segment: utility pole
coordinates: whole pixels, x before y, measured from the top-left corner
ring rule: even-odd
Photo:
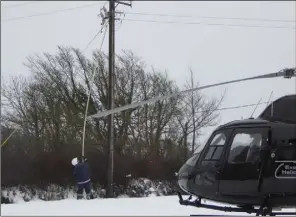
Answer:
[[[114,103],[114,79],[115,57],[115,3],[131,6],[131,4],[119,1],[113,0],[109,0],[109,11],[108,15],[109,21],[109,72],[108,99],[108,108],[109,110],[113,109]],[[106,197],[110,198],[113,197],[113,186],[114,152],[114,116],[115,115],[111,114],[108,117],[108,147],[109,145],[108,154],[108,161],[107,182]]]
[[[108,96],[108,109],[113,109],[114,99],[114,74],[115,52],[115,36],[114,32],[115,20],[115,0],[110,0],[109,3],[109,75]],[[113,158],[114,154],[114,124],[113,126],[114,120],[114,115],[112,114],[108,116],[108,143],[109,147],[108,156],[108,164],[107,179],[107,183],[106,196],[110,198],[111,197],[113,197],[113,172],[114,162]]]

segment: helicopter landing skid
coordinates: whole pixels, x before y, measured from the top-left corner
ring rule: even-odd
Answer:
[[[255,213],[256,213],[256,216],[263,216],[290,215],[296,215],[296,212],[272,212],[272,208],[268,207],[262,206],[258,209],[255,208],[251,206],[249,207],[225,207],[214,205],[201,204],[201,199],[199,198],[193,201],[191,201],[189,200],[193,197],[191,195],[187,200],[183,200],[182,196],[180,192],[177,192],[179,198],[179,202],[181,205],[190,206],[194,206],[198,208],[203,208],[221,211],[228,212],[242,212],[250,214]]]

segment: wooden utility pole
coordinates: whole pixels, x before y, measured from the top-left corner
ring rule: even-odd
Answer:
[[[108,15],[109,21],[109,72],[108,99],[108,110],[109,110],[113,109],[114,103],[114,79],[115,57],[115,7],[115,3],[131,6],[131,4],[118,1],[114,0],[109,0],[109,11]],[[110,197],[109,198],[113,197],[113,179],[114,157],[114,115],[112,114],[108,116],[108,143],[109,147],[108,154],[108,163],[107,182],[106,197]]]
[[[113,109],[114,99],[114,73],[115,53],[115,42],[114,44],[115,36],[114,32],[115,20],[115,0],[110,0],[109,3],[109,58],[109,75],[108,96],[108,109]],[[113,127],[114,119],[114,115],[112,114],[108,116],[108,143],[109,147],[108,156],[108,162],[107,183],[106,196],[109,197],[113,197],[113,165],[114,159],[113,161],[114,145],[114,125]]]

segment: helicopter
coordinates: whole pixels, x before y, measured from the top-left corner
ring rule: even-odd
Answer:
[[[180,189],[177,193],[180,205],[188,205],[200,208],[206,208],[228,212],[237,212],[256,213],[257,216],[276,215],[296,215],[296,212],[273,212],[273,209],[292,208],[296,208],[296,95],[287,95],[276,100],[269,105],[256,119],[252,118],[248,119],[230,122],[217,128],[212,134],[206,143],[203,149],[197,152],[185,162],[177,174],[177,182]],[[208,88],[234,83],[259,79],[263,79],[281,77],[289,79],[296,76],[296,68],[286,68],[277,72],[212,84],[181,91],[163,96],[159,96],[143,101],[133,103],[94,114],[87,117],[87,119],[99,118],[134,108],[161,100],[165,100],[174,97],[179,97],[183,94]],[[214,205],[202,204],[203,199],[235,205],[238,207],[225,207]],[[182,192],[190,195],[188,199],[184,200],[182,196]],[[198,198],[191,202],[193,196]]]
[[[286,95],[274,101],[256,118],[232,121],[218,127],[213,131],[202,150],[196,152],[193,156],[188,159],[178,172],[178,184],[181,190],[182,190],[190,195],[187,200],[183,200],[181,192],[178,192],[179,201],[181,205],[189,205],[202,208],[206,208],[228,212],[237,212],[256,213],[257,216],[276,215],[296,215],[296,208],[295,212],[273,212],[273,209],[292,208],[296,207],[296,95]],[[227,207],[203,204],[201,199],[206,199],[219,202],[236,205],[238,207]],[[191,201],[192,196],[196,196],[197,200]]]

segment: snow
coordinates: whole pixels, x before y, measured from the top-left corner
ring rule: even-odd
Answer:
[[[57,201],[43,201],[37,200],[29,202],[20,202],[16,204],[1,204],[1,216],[17,215],[24,216],[48,216],[69,215],[78,216],[85,215],[93,216],[104,215],[135,216],[139,215],[152,216],[162,215],[163,216],[174,216],[181,215],[189,216],[190,214],[213,215],[232,215],[255,216],[253,215],[242,213],[228,213],[217,211],[180,205],[177,196],[163,196],[159,197],[131,198],[104,199],[84,200],[69,199]],[[296,211],[291,209],[288,211]]]
[[[49,216],[56,215],[71,215],[75,216],[86,215],[123,215],[127,216],[136,215],[162,215],[169,216],[197,214],[224,214],[226,213],[207,209],[200,209],[193,207],[183,206],[179,204],[177,196],[162,196],[160,197],[130,198],[106,199],[83,200],[69,199],[58,201],[39,201],[23,202],[15,204],[1,204],[1,215],[21,215],[40,216],[45,215]],[[233,215],[237,215],[235,212]]]

